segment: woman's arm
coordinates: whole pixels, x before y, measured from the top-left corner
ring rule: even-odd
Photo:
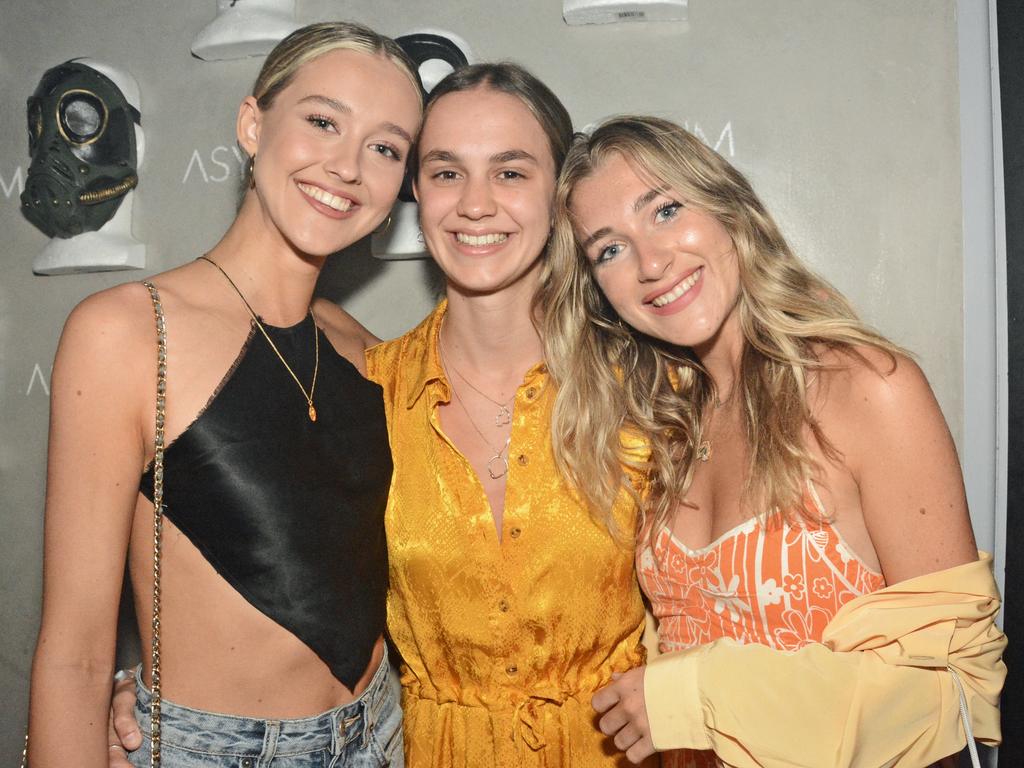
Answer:
[[[132,519],[138,494],[139,476],[145,460],[141,404],[155,399],[155,333],[148,296],[142,286],[122,286],[87,299],[68,317],[53,368],[45,518],[42,622],[32,668],[30,715],[30,760],[33,768],[56,766],[107,766],[107,712],[111,693],[118,608]]]
[[[833,374],[820,420],[823,429],[841,453],[844,465],[857,484],[862,517],[888,585],[978,559],[970,521],[961,470],[950,431],[925,376],[913,361],[899,356],[893,369],[888,358],[873,350],[861,350],[871,366],[855,361]]]

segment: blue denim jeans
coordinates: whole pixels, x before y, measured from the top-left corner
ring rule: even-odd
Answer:
[[[385,655],[367,688],[353,702],[312,717],[297,719],[264,720],[213,713],[184,707],[165,700],[161,702],[162,768],[377,768],[385,766],[404,768],[402,721],[397,678]],[[135,714],[143,734],[143,746],[129,754],[129,761],[137,768],[148,768],[150,761],[150,693],[136,672],[137,700]]]

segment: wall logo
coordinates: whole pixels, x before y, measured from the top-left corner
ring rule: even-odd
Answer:
[[[20,196],[25,187],[25,171],[23,167],[18,165],[10,175],[8,175],[0,171],[0,189],[3,193],[5,198],[9,199],[13,196],[20,206]]]
[[[198,148],[193,151],[183,175],[182,184],[186,184],[191,180],[202,179],[203,183],[222,183],[231,179],[241,177],[248,161],[247,156],[235,145],[227,146],[221,145],[215,147],[204,155]],[[233,171],[237,166],[237,172]]]
[[[724,156],[729,157],[735,157],[735,146],[732,126],[731,121],[727,121],[723,127],[714,143],[711,142],[699,123],[694,122],[691,128],[689,121],[683,121],[682,126],[707,145]]]
[[[26,397],[31,396],[35,390],[41,391],[47,398],[50,395],[49,374],[52,373],[52,366],[48,373],[45,374],[40,364],[36,363],[33,367],[25,393]]]

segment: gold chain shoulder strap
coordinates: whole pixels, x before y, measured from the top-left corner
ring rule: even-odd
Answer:
[[[164,449],[164,432],[166,393],[166,333],[164,316],[161,301],[156,287],[150,281],[143,281],[143,285],[148,289],[153,306],[157,333],[157,383],[154,452],[154,481],[153,580],[151,652],[152,688],[151,719],[152,743],[150,768],[161,768],[161,739],[160,724],[161,702],[160,661],[160,568],[162,544]],[[27,728],[21,761],[21,768],[26,768],[29,736]]]
[[[152,735],[150,764],[151,768],[159,768],[161,761],[161,684],[160,661],[161,566],[164,480],[164,433],[166,394],[166,332],[164,315],[159,294],[155,286],[148,280],[142,283],[148,289],[153,306],[157,333],[157,380],[154,441],[153,534],[153,578],[151,636],[151,684],[152,694],[150,718]]]

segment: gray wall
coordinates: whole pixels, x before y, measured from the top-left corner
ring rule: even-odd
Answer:
[[[958,442],[963,426],[963,248],[961,243],[960,136],[955,0],[690,0],[690,20],[684,24],[566,27],[558,0],[404,2],[400,0],[298,1],[299,21],[353,18],[393,35],[428,26],[453,30],[468,41],[480,59],[515,59],[529,66],[562,96],[579,127],[618,111],[651,112],[686,123],[749,175],[799,253],[846,292],[877,328],[918,353]],[[48,375],[63,318],[87,294],[143,273],[34,277],[29,264],[46,239],[19,216],[18,182],[27,167],[24,101],[46,68],[73,56],[90,56],[130,70],[141,83],[147,152],[136,197],[134,232],[149,245],[147,275],[193,259],[214,243],[231,218],[239,165],[232,152],[235,108],[258,70],[259,60],[205,63],[189,56],[190,39],[214,16],[214,0],[175,2],[115,0],[45,0],[34,3],[0,0],[0,269],[0,581],[3,585],[0,660],[0,765],[13,765],[20,750],[27,701],[27,674],[38,621]],[[362,243],[332,259],[321,286],[380,336],[395,336],[416,323],[432,306],[432,270],[423,262],[385,264],[373,261]]]

